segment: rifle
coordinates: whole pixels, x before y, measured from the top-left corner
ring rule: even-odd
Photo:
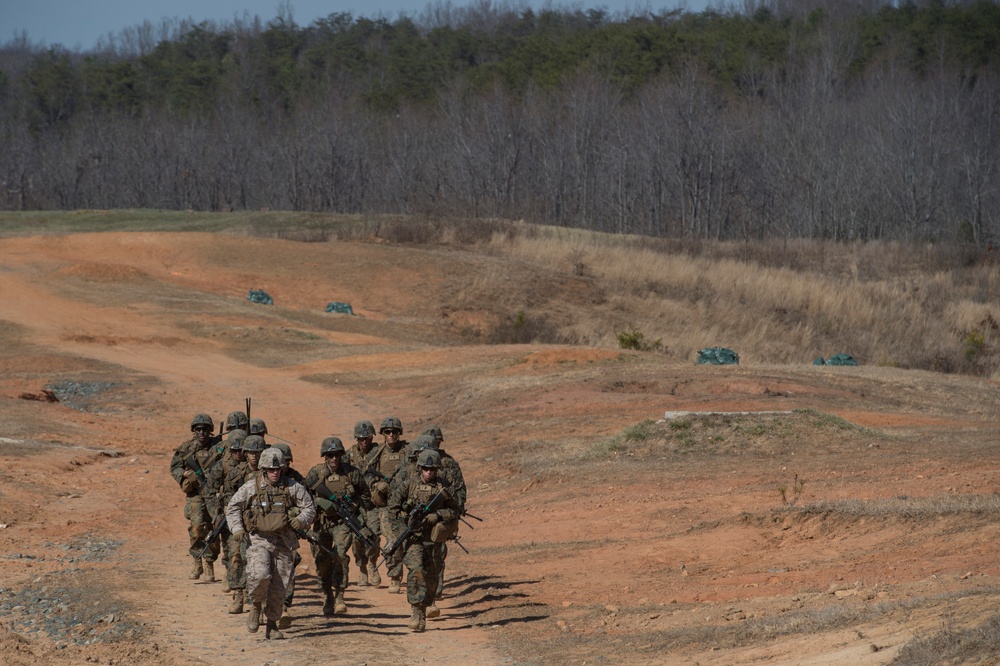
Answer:
[[[407,527],[395,540],[392,544],[386,546],[382,553],[382,562],[385,562],[402,544],[412,534],[417,530],[421,528],[427,515],[437,510],[443,502],[447,500],[448,496],[447,492],[443,488],[425,505],[419,505],[410,511],[407,521]]]
[[[363,474],[372,476],[376,481],[384,481],[387,483],[391,483],[391,478],[383,474],[374,468],[369,467],[363,470]]]
[[[318,499],[330,502],[332,506],[350,530],[365,546],[370,551],[375,545],[371,537],[375,536],[366,526],[362,525],[349,505],[350,499],[345,493],[342,498],[328,489],[325,484],[321,482],[313,490],[320,496]]]
[[[463,523],[467,525],[470,529],[474,529],[474,526],[463,517],[467,516],[479,522],[483,522],[483,519],[476,516],[467,512],[463,510],[458,518]],[[466,549],[459,544],[464,550]]]
[[[227,526],[227,521],[224,513],[218,521],[215,527],[205,542],[205,546],[199,554],[197,559],[201,559],[209,549],[211,545],[215,540]]]
[[[303,530],[293,530],[295,534],[320,548],[332,557],[339,558],[339,554],[334,550],[319,541],[320,540],[311,533]]]
[[[193,471],[203,482],[207,482],[204,469],[198,461],[196,454],[203,449],[195,449],[183,460],[184,466]],[[222,452],[212,443],[206,450],[212,453],[207,461],[209,469],[220,461]]]
[[[470,554],[470,551],[461,543],[460,538],[456,533],[454,536],[450,537],[449,541],[454,541],[456,545],[458,545],[466,554]]]
[[[196,457],[197,450],[189,454],[183,461],[185,467],[195,472],[195,474],[205,481],[205,476],[204,471]]]

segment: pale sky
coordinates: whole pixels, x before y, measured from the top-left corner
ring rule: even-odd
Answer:
[[[197,22],[208,20],[231,22],[247,13],[250,17],[258,16],[265,22],[277,16],[283,3],[277,0],[0,0],[0,45],[9,42],[26,30],[30,43],[51,46],[59,44],[71,50],[87,50],[93,48],[100,37],[139,25],[148,20],[155,26],[165,19],[193,19]],[[393,21],[401,15],[418,16],[431,4],[426,0],[288,0],[292,16],[298,26],[307,26],[317,19],[339,12],[349,12],[355,17],[384,17]],[[531,7],[536,8],[550,6],[559,9],[587,9],[603,7],[612,13],[647,8],[653,13],[680,7],[692,12],[702,12],[709,4],[720,5],[706,0],[575,0],[566,2],[550,0],[501,0],[492,6]],[[490,0],[452,0],[453,7],[465,7]]]

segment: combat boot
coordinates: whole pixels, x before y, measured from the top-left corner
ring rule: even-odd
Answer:
[[[334,596],[332,592],[328,591],[327,590],[322,612],[324,616],[328,617],[332,617],[335,613]]]
[[[223,585],[222,592],[224,593],[228,593],[232,591],[232,587],[231,589],[228,579],[227,575],[223,580]]]
[[[415,605],[411,605],[411,617],[407,625],[412,631],[417,633],[425,631],[426,622],[425,609],[421,606]]]
[[[397,594],[401,592],[401,577],[397,578],[395,577],[390,579],[390,584],[388,588],[388,592],[393,594]]]
[[[284,635],[278,628],[277,624],[272,620],[266,620],[265,639],[270,640],[279,640],[284,639]]]
[[[381,583],[381,578],[375,563],[370,563],[368,567],[369,584],[375,587],[379,587]]]
[[[189,576],[189,579],[194,580],[198,580],[203,572],[203,567],[201,559],[196,559],[192,570]]]
[[[432,602],[425,610],[425,618],[430,619],[436,618],[440,616],[440,610],[436,607],[436,603]]]
[[[361,565],[356,585],[359,587],[364,587],[369,586],[369,579],[364,566]]]
[[[215,582],[214,563],[211,561],[206,559],[204,562],[204,577],[207,582]]]
[[[262,612],[262,602],[254,602],[250,610],[247,623],[247,628],[250,633],[256,633],[259,629]]]
[[[281,629],[286,629],[290,626],[292,622],[292,618],[289,614],[289,606],[285,604],[281,615],[277,622],[277,627]]]
[[[232,590],[232,601],[229,607],[228,612],[231,614],[241,614],[243,611],[244,600],[243,602],[243,590]]]
[[[347,611],[347,607],[344,600],[344,589],[338,589],[335,596],[334,603],[334,614],[345,614]]]

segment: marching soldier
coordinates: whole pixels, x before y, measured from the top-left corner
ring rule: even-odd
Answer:
[[[344,599],[353,533],[336,509],[334,502],[340,502],[357,517],[366,509],[371,509],[370,494],[362,472],[351,464],[344,461],[345,451],[342,441],[336,437],[326,437],[321,444],[320,452],[325,462],[314,466],[306,476],[304,485],[312,492],[318,509],[313,531],[318,532],[319,541],[325,549],[313,543],[311,549],[316,565],[316,572],[325,596],[323,611],[325,616],[346,613],[347,609]],[[333,556],[327,549],[337,554]]]
[[[193,418],[190,425],[193,437],[177,448],[172,457],[170,468],[171,474],[187,496],[184,513],[189,522],[189,553],[195,561],[190,576],[193,581],[205,574],[205,580],[211,582],[215,580],[214,563],[219,554],[218,541],[212,544],[203,558],[199,557],[205,546],[205,537],[210,534],[221,510],[218,494],[222,484],[222,475],[220,438],[213,435],[214,425],[211,415],[200,413]]]
[[[248,632],[257,633],[263,615],[266,624],[265,639],[285,638],[276,625],[283,612],[285,595],[293,574],[294,553],[300,546],[295,532],[300,532],[314,521],[316,508],[312,498],[304,486],[284,476],[285,461],[281,450],[271,447],[261,453],[260,462],[261,473],[253,477],[238,490],[227,507],[226,516],[237,542],[248,540],[247,553],[247,588],[249,601],[253,604],[248,619]],[[298,510],[297,515],[291,516],[293,508]]]
[[[420,452],[417,462],[418,474],[412,475],[404,482],[396,485],[391,494],[386,509],[392,520],[394,533],[401,535],[409,528],[412,532],[395,552],[403,551],[402,561],[407,568],[407,599],[411,606],[411,616],[408,626],[413,632],[424,632],[426,625],[426,609],[434,601],[437,591],[438,577],[434,546],[453,535],[460,511],[460,507],[447,486],[439,476],[441,457],[436,451],[426,449]]]

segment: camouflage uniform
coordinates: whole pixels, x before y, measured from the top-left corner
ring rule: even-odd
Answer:
[[[228,421],[224,442],[224,448],[228,454],[221,459],[223,485],[220,491],[220,510],[223,514],[227,503],[237,488],[233,488],[227,492],[226,481],[232,470],[242,464],[245,458],[241,447],[248,433],[241,429],[228,428]],[[223,592],[228,592],[232,590],[230,584],[231,576],[230,568],[232,561],[232,552],[230,548],[230,539],[231,533],[227,525],[220,534],[220,541],[222,548],[222,561],[227,570]]]
[[[262,452],[260,463],[261,473],[253,477],[236,492],[226,510],[226,517],[238,542],[245,540],[249,534],[246,569],[248,598],[253,604],[248,622],[248,631],[257,632],[262,613],[266,620],[266,638],[284,638],[276,625],[284,609],[285,593],[293,575],[293,556],[299,545],[295,531],[303,529],[315,519],[315,503],[305,487],[284,475],[284,455],[273,447]],[[297,515],[289,516],[293,508],[299,510]]]
[[[381,424],[380,431],[385,437],[385,441],[368,457],[368,468],[378,480],[371,484],[374,511],[379,527],[377,533],[385,538],[386,544],[392,543],[395,539],[396,534],[386,506],[390,488],[389,482],[404,462],[406,441],[399,438],[403,429],[398,418],[388,416]],[[401,554],[397,550],[386,562],[387,573],[390,579],[389,593],[400,593],[401,587],[403,564]]]
[[[374,534],[372,547],[368,548],[358,539],[352,539],[352,551],[359,570],[357,586],[379,585],[382,581],[376,568],[379,558],[379,540],[380,528],[378,514],[375,507],[369,503],[369,507],[360,509],[359,520]],[[357,421],[354,428],[355,445],[345,454],[343,461],[351,464],[365,473],[366,486],[374,481],[367,474],[368,468],[367,458],[378,449],[371,444],[375,433],[374,426],[369,420]]]
[[[424,434],[429,436],[433,439],[429,446],[440,453],[442,466],[441,472],[446,476],[460,507],[460,515],[465,513],[465,508],[467,497],[467,487],[459,463],[444,450],[439,447],[444,438],[440,427],[433,425],[424,430]],[[439,599],[444,586],[445,563],[448,552],[447,541],[436,545],[435,553],[438,563],[439,580],[437,590]],[[428,617],[436,617],[440,613],[433,603],[431,608],[428,612]],[[458,527],[456,523],[456,536]]]
[[[408,626],[415,631],[420,632],[425,630],[426,608],[432,604],[436,596],[438,582],[437,563],[434,553],[436,530],[458,521],[459,505],[445,482],[436,475],[441,463],[439,454],[431,450],[423,450],[419,455],[417,465],[419,470],[433,470],[433,474],[414,474],[409,476],[405,483],[396,484],[391,494],[386,508],[391,517],[395,534],[402,534],[407,527],[410,512],[419,507],[425,506],[443,489],[446,493],[446,499],[418,525],[414,525],[414,531],[398,550],[403,551],[402,561],[408,569],[407,584],[407,599],[411,606],[412,615]]]
[[[321,544],[335,552],[336,557],[315,544],[310,545],[316,566],[316,572],[325,596],[323,611],[326,616],[343,613],[347,610],[343,597],[347,582],[347,572],[350,562],[350,551],[353,540],[353,533],[338,513],[331,499],[331,494],[346,502],[355,515],[360,516],[363,509],[371,509],[370,492],[361,471],[349,463],[343,462],[344,448],[340,438],[330,437],[323,440],[320,450],[326,461],[313,467],[306,476],[304,484],[313,494],[318,508],[314,528]]]
[[[244,438],[241,449],[247,460],[231,468],[224,481],[222,494],[225,510],[238,489],[258,473],[258,456],[266,447],[262,437],[250,435]],[[227,541],[230,555],[230,565],[227,572],[227,582],[232,594],[232,602],[228,610],[233,614],[243,613],[244,604],[248,603],[246,595],[246,544],[239,542],[233,537],[231,527]]]
[[[286,590],[286,596],[284,604],[284,611],[279,623],[280,628],[286,628],[291,622],[288,611],[294,600],[295,586],[295,569],[301,564],[302,558],[301,554],[297,549],[293,556],[293,569],[291,581]],[[283,453],[285,462],[284,471],[284,476],[297,482],[303,484],[304,478],[301,473],[290,465],[293,460],[293,456],[290,448],[287,443],[278,443],[270,445],[278,449]],[[290,515],[293,516],[297,515],[294,509]],[[266,432],[266,425],[264,429]]]
[[[176,449],[172,457],[170,468],[171,474],[186,494],[184,514],[189,521],[189,553],[195,561],[190,578],[196,580],[206,573],[206,580],[214,580],[214,562],[218,558],[220,547],[216,540],[204,554],[204,566],[199,556],[205,545],[205,538],[211,533],[215,520],[222,519],[218,493],[222,484],[221,449],[220,438],[212,435],[214,428],[211,417],[205,414],[198,414],[192,421],[191,428],[196,435]],[[206,428],[208,432],[196,430]]]

